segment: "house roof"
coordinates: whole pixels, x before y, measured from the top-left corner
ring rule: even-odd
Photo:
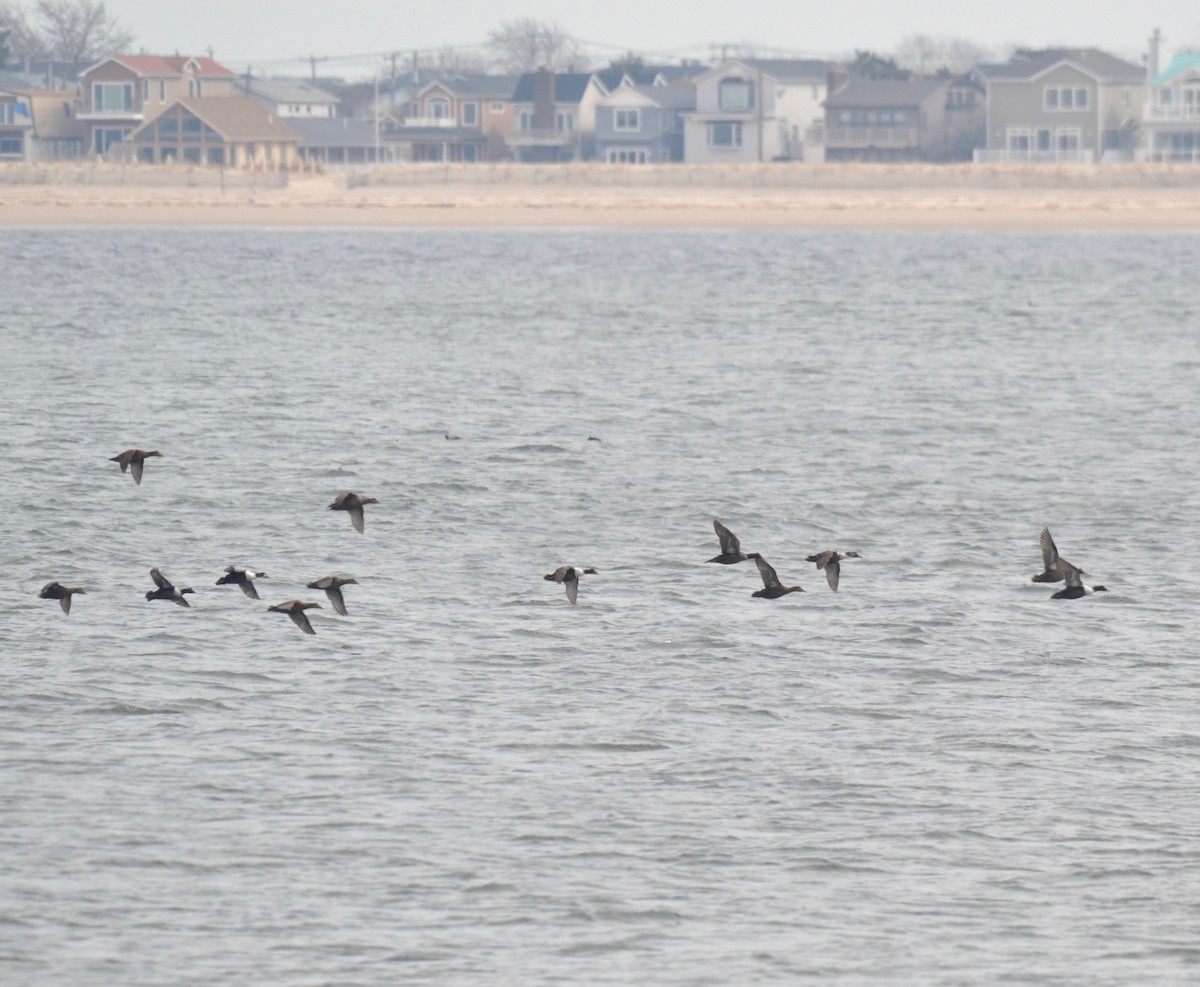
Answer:
[[[432,126],[392,126],[387,128],[385,135],[389,141],[427,140],[431,142],[484,143],[488,139],[482,132],[468,128]]]
[[[289,118],[287,120],[288,125],[300,134],[300,145],[304,147],[374,147],[376,140],[376,132],[374,122],[347,118]]]
[[[34,134],[41,139],[83,138],[85,126],[74,117],[72,109],[75,93],[71,90],[26,89],[16,91],[28,104],[31,112]]]
[[[1102,81],[1143,81],[1146,73],[1142,67],[1095,48],[1060,48],[1038,53],[1029,57],[1001,64],[983,64],[977,67],[987,81],[1027,81],[1033,79],[1062,62],[1069,62]]]
[[[245,78],[240,78],[236,85],[239,91],[276,104],[285,103],[301,103],[335,105],[340,102],[339,98],[305,80],[293,79],[260,79],[250,78],[248,85]]]
[[[843,88],[827,98],[824,105],[830,108],[901,107],[918,106],[931,96],[949,86],[949,80],[873,80],[851,77]]]
[[[521,75],[460,75],[444,79],[433,80],[423,88],[437,84],[458,97],[474,97],[498,99],[512,99]]]
[[[819,79],[824,81],[829,63],[819,60],[797,59],[764,59],[742,58],[735,61],[778,81]]]
[[[692,110],[696,109],[696,90],[694,85],[638,85],[633,87],[635,91],[651,100],[657,105],[665,109]]]
[[[229,142],[272,141],[292,142],[300,139],[299,132],[252,97],[240,96],[180,97],[163,112],[168,113],[173,106],[180,105],[214,129]],[[161,114],[133,131],[135,135],[161,118]]]
[[[589,85],[594,77],[592,73],[554,73],[554,102],[559,103],[577,103],[581,102]],[[520,77],[513,96],[513,101],[519,103],[534,103],[534,81],[536,73],[525,73]]]
[[[1168,68],[1149,82],[1154,85],[1160,85],[1171,82],[1178,76],[1192,69],[1200,70],[1200,52],[1179,52],[1174,55]]]
[[[192,61],[197,67],[199,76],[207,78],[232,78],[236,73],[204,56],[186,56],[182,55],[168,56],[118,54],[102,60],[89,67],[84,74],[88,73],[109,61],[115,61],[141,76],[154,77],[176,77],[182,75],[187,64]]]

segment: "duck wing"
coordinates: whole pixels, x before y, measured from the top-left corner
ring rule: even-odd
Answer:
[[[576,603],[578,588],[578,580],[573,578],[564,582],[567,597],[572,605]]]
[[[244,594],[249,598],[253,600],[259,600],[259,595],[252,581],[248,579],[244,579],[238,583]]]
[[[1057,568],[1062,572],[1067,588],[1082,587],[1082,579],[1081,581],[1082,570],[1074,566],[1062,558],[1057,558]]]
[[[1055,544],[1047,527],[1043,527],[1040,536],[1040,545],[1043,557],[1044,568],[1047,571],[1057,568],[1057,564],[1059,560],[1058,552]]]
[[[713,519],[713,526],[719,541],[722,555],[737,555],[741,554],[740,542],[737,536],[717,520]]]
[[[342,592],[339,586],[331,584],[325,587],[325,592],[335,612],[342,616],[348,616],[348,612],[346,608]]]
[[[290,619],[295,623],[300,630],[309,635],[315,635],[315,631],[312,626],[303,609],[297,607],[288,611]]]
[[[136,485],[140,485],[142,481],[143,469],[143,460],[139,457],[135,457],[130,460],[129,469]]]
[[[151,568],[150,573],[151,577],[159,589],[167,590],[169,592],[174,592],[175,588],[173,584],[162,574],[158,568]]]
[[[766,589],[777,587],[781,588],[781,584],[778,577],[775,569],[760,556],[755,558],[756,564],[761,576]]]
[[[365,517],[362,505],[354,505],[347,508],[352,523],[356,531],[360,533],[364,533],[365,527]]]
[[[829,586],[832,591],[837,592],[840,574],[840,562],[835,559],[829,559],[824,566],[825,575]]]

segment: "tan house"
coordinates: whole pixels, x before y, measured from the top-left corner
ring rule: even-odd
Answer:
[[[159,115],[181,97],[194,98],[234,96],[234,72],[208,58],[195,56],[116,55],[98,62],[81,73],[77,115],[84,124],[86,145],[91,154],[106,155],[112,146],[126,137],[136,128]]]
[[[512,102],[519,76],[452,76],[431,81],[414,94],[405,114],[387,128],[387,140],[399,159],[409,161],[439,162],[443,161],[466,162],[508,160],[509,154],[506,139],[514,118]]]
[[[0,160],[37,161],[81,157],[84,147],[84,128],[74,115],[74,90],[13,89],[0,91]]]
[[[123,146],[113,150],[139,162],[155,164],[185,163],[270,170],[297,164],[297,148],[302,135],[252,97],[236,96],[208,96],[178,99],[151,120],[142,124],[127,137]]]

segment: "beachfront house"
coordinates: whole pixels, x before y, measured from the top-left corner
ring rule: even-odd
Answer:
[[[806,152],[806,137],[814,125],[823,121],[827,84],[827,63],[813,60],[779,59],[730,59],[696,77],[696,110],[684,113],[684,159],[689,163],[744,163],[783,160],[812,160]]]
[[[29,142],[28,136],[32,131],[32,113],[29,101],[23,91],[0,89],[0,161],[22,161],[26,159],[26,149]]]
[[[1177,52],[1166,70],[1160,74],[1151,69],[1154,74],[1148,83],[1147,94],[1142,121],[1143,139],[1139,157],[1149,161],[1200,162],[1200,52]]]
[[[595,150],[597,160],[615,164],[634,164],[676,162],[683,161],[683,114],[696,108],[696,87],[692,83],[637,85],[627,76],[613,91],[599,100],[596,107]]]
[[[181,97],[196,98],[234,95],[234,73],[209,58],[198,56],[115,55],[90,66],[81,73],[77,118],[84,123],[86,146],[93,155],[107,155],[112,147],[146,122],[154,119]]]
[[[975,153],[976,162],[1071,162],[1090,163],[1102,160],[1131,160],[1136,146],[1143,109],[1142,95],[1146,77],[1144,68],[1094,48],[1044,50],[1018,57],[1005,64],[980,65],[973,70],[986,89],[985,146]]]
[[[594,73],[553,73],[545,69],[519,77],[513,98],[513,128],[507,133],[506,142],[515,161],[534,163],[591,160],[594,156],[595,118],[597,105],[607,92]]]
[[[260,79],[247,75],[235,79],[235,94],[254,97],[277,116],[292,119],[332,119],[338,115],[339,98],[306,80],[298,79]]]
[[[400,160],[418,162],[473,162],[506,160],[509,155],[506,136],[512,125],[514,94],[519,76],[451,75],[429,81],[412,95],[405,114],[387,126],[387,140]]]
[[[984,109],[983,89],[973,78],[898,79],[894,78],[872,79],[831,73],[822,131],[813,133],[813,142],[823,144],[825,161],[930,161],[971,160],[974,149],[983,142]]]
[[[131,132],[122,143],[109,148],[112,154],[151,164],[187,163],[260,170],[275,170],[296,165],[300,133],[252,97],[230,96],[179,97],[163,111]]]
[[[288,117],[286,124],[300,134],[300,139],[296,149],[298,159],[301,163],[316,167],[339,166],[392,161],[391,150],[383,139],[381,125],[378,129],[372,121],[345,118],[305,117]]]

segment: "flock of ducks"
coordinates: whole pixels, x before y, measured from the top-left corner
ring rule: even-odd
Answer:
[[[804,592],[801,586],[783,584],[774,568],[757,552],[744,552],[737,536],[715,518],[712,523],[720,545],[720,553],[705,562],[730,565],[754,559],[763,583],[763,588],[752,593],[753,598],[776,599],[797,592]],[[1069,563],[1059,555],[1048,528],[1043,528],[1040,537],[1043,560],[1043,571],[1034,575],[1032,581],[1038,583],[1066,582],[1065,588],[1052,594],[1052,599],[1076,599],[1108,590],[1103,585],[1087,586],[1081,581],[1085,571]],[[863,557],[856,551],[825,550],[806,557],[806,561],[814,563],[817,569],[824,572],[829,588],[837,593],[840,579],[840,563],[846,559]],[[597,569],[563,565],[542,578],[564,585],[569,603],[576,604],[580,576],[597,573]]]
[[[146,591],[146,601],[168,601],[183,607],[191,607],[185,596],[195,594],[194,588],[177,586],[156,567],[149,572],[156,589]],[[346,511],[355,530],[362,534],[365,530],[364,505],[379,503],[376,499],[345,490],[336,496],[328,509]],[[269,577],[266,572],[229,565],[214,585],[237,585],[250,600],[260,600],[255,581]],[[349,616],[341,587],[357,583],[356,579],[331,574],[307,583],[307,588],[323,590],[334,611],[342,616]],[[287,614],[300,630],[309,635],[316,633],[306,614],[305,610],[322,607],[316,602],[293,599],[268,607],[268,611]],[[163,455],[157,450],[129,449],[110,459],[119,465],[122,472],[130,472],[136,485],[141,485],[146,459]],[[64,585],[56,580],[43,586],[39,595],[41,599],[58,600],[64,613],[70,614],[73,596],[87,593],[85,588]]]
[[[752,593],[752,598],[775,599],[804,591],[801,586],[782,584],[776,571],[759,552],[743,552],[738,537],[715,518],[712,523],[720,546],[720,553],[705,562],[730,565],[754,559],[764,587]],[[1031,577],[1034,583],[1065,583],[1065,587],[1052,594],[1052,599],[1077,599],[1108,590],[1103,585],[1089,586],[1082,582],[1084,571],[1061,557],[1048,529],[1044,527],[1039,535],[1044,569]],[[842,560],[861,557],[858,552],[830,549],[806,556],[806,560],[824,573],[830,590],[838,592]],[[365,506],[378,503],[377,499],[349,491],[339,492],[327,509],[347,511],[355,531],[365,533]],[[145,593],[146,601],[165,600],[184,607],[191,607],[185,596],[195,593],[191,587],[177,587],[156,567],[149,571],[156,588]],[[266,572],[229,565],[215,585],[237,585],[250,600],[260,600],[255,581],[269,577]],[[358,582],[353,578],[331,575],[307,583],[307,588],[323,590],[334,611],[341,616],[349,616],[341,588]],[[570,604],[576,604],[581,576],[598,574],[596,568],[562,565],[542,578],[563,585]],[[129,449],[110,459],[119,465],[122,472],[130,472],[136,485],[141,485],[145,460],[163,455],[157,450]],[[322,606],[316,602],[293,599],[268,607],[268,611],[287,614],[300,630],[309,635],[316,633],[304,611]],[[41,599],[58,600],[64,613],[70,614],[73,595],[86,593],[85,589],[51,581],[39,593]]]

